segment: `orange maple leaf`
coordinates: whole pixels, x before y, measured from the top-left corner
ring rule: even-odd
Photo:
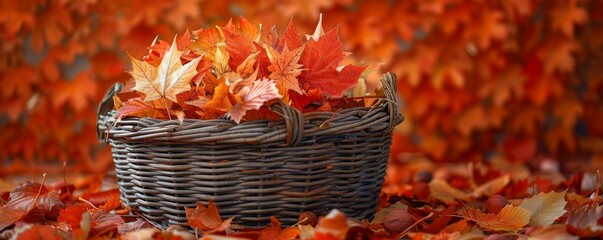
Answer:
[[[297,77],[302,73],[302,65],[298,63],[304,49],[303,46],[293,50],[289,50],[288,46],[286,45],[280,53],[275,49],[269,46],[266,47],[268,57],[271,64],[268,68],[271,71],[270,78],[275,80],[276,84],[279,89],[284,89],[285,91],[280,91],[285,94],[287,90],[292,90],[298,93],[302,93]]]
[[[554,7],[550,12],[552,23],[553,29],[560,31],[568,37],[572,37],[574,33],[574,25],[584,23],[587,19],[587,11],[583,8],[578,5],[578,0],[570,0],[568,1],[557,1]]]

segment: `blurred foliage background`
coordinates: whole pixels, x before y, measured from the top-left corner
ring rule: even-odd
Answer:
[[[543,159],[558,160],[565,169],[588,168],[603,161],[603,2],[596,0],[377,0],[265,0],[261,1],[161,0],[28,0],[22,1],[0,0],[0,159],[0,175],[28,172],[61,171],[62,162],[67,161],[69,171],[102,172],[112,168],[110,149],[97,141],[95,133],[96,107],[106,89],[114,82],[128,80],[128,53],[139,59],[148,52],[147,48],[156,36],[169,42],[175,34],[224,24],[232,17],[243,16],[253,23],[269,27],[273,25],[281,32],[292,17],[300,33],[312,33],[321,12],[326,30],[338,25],[346,50],[354,53],[350,61],[378,68],[382,72],[391,71],[397,74],[401,108],[407,120],[396,130],[392,154],[394,161],[405,161],[406,153],[418,153],[436,161],[457,162],[462,161],[479,162],[500,156],[512,162],[537,164]],[[378,79],[372,79],[368,87],[374,87]]]

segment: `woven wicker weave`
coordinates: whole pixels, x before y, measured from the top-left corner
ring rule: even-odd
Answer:
[[[295,224],[301,211],[311,211],[321,215],[332,209],[337,209],[346,213],[348,217],[360,219],[370,217],[376,209],[387,164],[393,128],[403,120],[395,105],[395,76],[389,72],[382,79],[386,98],[378,100],[373,106],[345,109],[338,112],[326,128],[319,126],[330,119],[334,113],[316,112],[302,114],[297,110],[276,103],[270,108],[283,115],[280,121],[257,120],[237,125],[227,119],[203,120],[186,119],[182,125],[176,120],[167,121],[148,118],[127,118],[114,124],[113,111],[107,113],[99,112],[98,130],[111,145],[122,201],[128,206],[138,210],[142,215],[164,227],[174,224],[186,224],[184,206],[194,207],[197,200],[206,203],[208,199],[216,202],[223,217],[236,216],[235,222],[249,226],[265,226],[272,215],[276,216],[286,225]]]

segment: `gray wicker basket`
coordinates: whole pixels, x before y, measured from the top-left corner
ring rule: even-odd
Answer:
[[[396,76],[387,72],[382,80],[386,98],[380,99],[370,107],[361,107],[345,109],[337,113],[325,112],[303,113],[278,103],[270,108],[284,116],[278,121],[261,120],[248,122],[237,125],[227,119],[203,120],[186,119],[182,125],[176,120],[167,121],[149,118],[127,118],[114,124],[113,112],[99,111],[98,129],[104,140],[110,142],[122,201],[149,219],[164,227],[175,224],[184,225],[187,221],[183,206],[194,207],[196,202],[215,201],[223,218],[236,216],[235,222],[249,226],[266,226],[272,215],[276,216],[286,225],[294,224],[301,212],[306,211],[323,214],[332,209],[339,209],[349,217],[358,219],[370,217],[376,210],[388,160],[392,129],[403,120],[396,107]],[[334,115],[328,127],[319,127]]]

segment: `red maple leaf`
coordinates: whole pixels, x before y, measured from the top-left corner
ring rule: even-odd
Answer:
[[[338,28],[334,28],[320,37],[317,41],[311,38],[307,44],[299,62],[303,65],[304,71],[299,75],[299,80],[302,85],[307,84],[318,88],[328,95],[337,97],[342,95],[343,91],[357,83],[359,77],[366,67],[361,67],[349,65],[344,67],[341,71],[336,71],[344,57],[345,53],[342,48],[342,44],[338,35]]]

